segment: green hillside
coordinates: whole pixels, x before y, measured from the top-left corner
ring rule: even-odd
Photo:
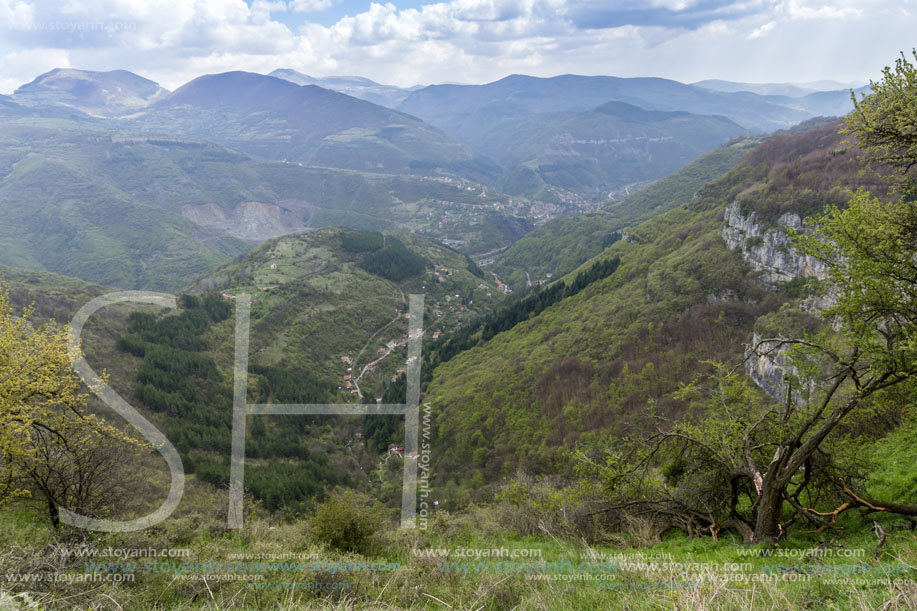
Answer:
[[[831,125],[766,141],[686,202],[628,230],[627,235],[553,284],[517,300],[504,300],[467,256],[414,236],[330,228],[270,240],[197,282],[172,313],[149,308],[113,308],[89,326],[84,347],[94,368],[109,370],[113,386],[151,417],[179,447],[189,476],[181,506],[165,523],[139,532],[92,534],[50,525],[40,499],[17,499],[0,512],[1,569],[6,575],[0,606],[70,608],[76,601],[93,608],[254,608],[310,609],[395,608],[586,609],[725,608],[898,608],[911,606],[915,540],[905,521],[886,515],[845,513],[838,524],[847,533],[794,531],[775,546],[743,546],[733,531],[659,532],[651,521],[635,521],[617,532],[604,529],[590,495],[613,493],[614,481],[567,487],[572,443],[610,441],[651,430],[663,416],[675,419],[694,413],[705,399],[680,387],[710,369],[709,357],[737,364],[752,330],[786,330],[786,322],[813,323],[794,307],[810,290],[797,281],[768,289],[743,259],[749,245],[729,251],[721,240],[724,207],[732,202],[770,228],[782,214],[846,202],[845,186],[881,187]],[[359,426],[368,434],[371,423],[356,419],[252,418],[247,441],[245,528],[225,528],[232,354],[232,298],[243,291],[255,298],[249,374],[250,401],[312,401],[346,398],[343,355],[360,363],[387,338],[403,335],[404,294],[424,292],[426,331],[472,328],[468,349],[438,364],[425,394],[433,416],[433,500],[416,530],[397,530],[394,513],[373,499],[397,504],[403,459],[356,440]],[[913,409],[890,418],[886,410],[867,410],[844,434],[853,456],[868,441],[871,452],[859,454],[863,481],[884,498],[913,500]],[[47,273],[0,268],[18,306],[36,299],[39,315],[62,318],[104,288]],[[153,458],[130,465],[131,498],[120,498],[114,515],[160,502],[166,477]],[[376,397],[395,372],[386,361],[361,387]],[[664,469],[670,482],[685,476],[676,460]],[[873,517],[885,529],[879,546],[869,528]],[[749,410],[765,399],[759,391],[748,389]],[[884,570],[895,571],[889,579],[858,579]],[[362,339],[379,322],[383,332]],[[404,359],[396,348],[384,361]]]
[[[548,187],[581,194],[593,200],[602,201],[608,193],[626,186],[653,180],[672,173],[702,154],[748,132],[724,117],[701,116],[683,112],[648,111],[622,102],[609,102],[590,111],[569,117],[534,116],[500,126],[489,133],[479,149],[507,166],[510,178],[501,185],[508,192],[539,198],[549,197]],[[523,169],[533,173],[523,183],[518,180]]]
[[[708,359],[738,364],[758,320],[805,295],[796,281],[768,290],[742,256],[744,249],[728,250],[721,235],[724,207],[737,200],[746,212],[756,211],[766,224],[787,212],[811,213],[828,205],[845,205],[846,189],[861,184],[882,193],[882,181],[863,170],[856,151],[845,147],[836,122],[795,135],[785,134],[768,140],[748,152],[732,170],[700,189],[691,200],[627,230],[627,236],[578,268],[582,271],[598,261],[621,258],[616,272],[436,368],[426,394],[435,412],[437,481],[445,495],[457,503],[486,498],[494,490],[484,485],[521,471],[531,474],[556,473],[563,468],[562,452],[579,440],[607,435],[618,438],[654,430],[657,417],[679,420],[696,408],[677,391],[709,368]]]
[[[253,297],[250,366],[250,401],[266,403],[376,402],[406,366],[407,294],[425,295],[425,332],[430,338],[499,306],[504,296],[465,255],[415,236],[367,232],[331,227],[272,240],[196,282],[190,293],[182,296],[177,313],[146,306],[105,308],[88,326],[83,345],[92,366],[109,374],[112,386],[145,414],[167,435],[182,455],[186,471],[218,487],[226,484],[231,431],[234,297],[245,292]],[[269,510],[298,511],[337,485],[356,487],[393,503],[400,480],[397,475],[367,487],[367,473],[378,469],[378,445],[398,440],[398,424],[391,417],[371,449],[345,450],[345,444],[364,423],[362,418],[265,417],[251,426],[247,490]],[[80,306],[108,289],[59,275],[0,267],[0,280],[9,290],[16,308],[36,303],[36,317],[66,323]],[[111,416],[107,409],[96,403],[93,408]],[[265,466],[279,460],[283,466]]]
[[[372,230],[397,229],[450,240],[466,252],[484,252],[510,244],[531,229],[526,206],[509,205],[509,198],[479,185],[457,179],[396,176],[306,167],[296,164],[260,161],[211,143],[170,137],[142,137],[104,125],[95,126],[60,120],[2,115],[0,135],[0,214],[5,219],[0,229],[0,263],[61,273],[103,284],[128,288],[178,289],[268,238],[316,227],[339,224]]]
[[[338,387],[347,368],[342,366],[341,356],[350,355],[354,370],[376,359],[378,348],[406,332],[407,294],[425,294],[427,335],[453,328],[475,316],[492,310],[505,299],[492,278],[486,277],[477,266],[464,255],[421,238],[403,234],[381,234],[330,227],[307,233],[287,236],[266,242],[236,261],[193,283],[194,292],[248,293],[257,300],[252,309],[252,364],[302,369]],[[359,386],[374,396],[381,396],[383,384],[404,365],[394,355]],[[350,390],[341,389],[336,398],[351,400]]]
[[[523,289],[531,282],[544,278],[547,273],[558,276],[568,273],[589,259],[597,255],[619,238],[624,229],[648,218],[689,202],[701,187],[725,173],[738,163],[744,154],[762,140],[751,138],[731,142],[702,156],[681,169],[620,201],[606,206],[594,212],[555,219],[548,222],[520,240],[494,258],[494,271],[515,289]]]

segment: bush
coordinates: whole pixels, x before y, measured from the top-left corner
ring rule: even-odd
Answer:
[[[331,495],[317,507],[312,520],[312,526],[317,540],[333,548],[341,551],[368,554],[372,553],[376,537],[386,522],[387,509],[368,496],[352,490],[348,490]]]

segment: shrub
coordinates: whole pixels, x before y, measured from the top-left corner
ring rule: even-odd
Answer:
[[[337,550],[367,554],[372,553],[376,537],[386,522],[386,508],[368,496],[351,490],[332,494],[318,506],[312,519],[312,525],[316,539]]]

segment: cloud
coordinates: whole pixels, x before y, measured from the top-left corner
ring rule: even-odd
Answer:
[[[332,23],[315,24],[313,14],[335,0],[113,0],[0,0],[0,58],[23,57],[3,60],[1,90],[7,92],[57,61],[88,69],[107,70],[125,67],[174,88],[201,74],[238,69],[265,72],[287,66],[313,75],[358,74],[400,85],[449,81],[484,82],[519,72],[543,76],[565,73],[664,76],[685,81],[715,78],[749,81],[780,80],[867,80],[912,44],[916,17],[901,10],[900,1],[805,0],[442,0],[400,9],[401,0],[369,3]],[[846,40],[874,40],[870,52],[856,51]]]
[[[596,28],[617,27],[627,25],[690,29],[695,30],[717,21],[736,20],[755,14],[762,10],[764,3],[755,1],[715,0],[653,0],[646,2],[631,0],[623,0],[615,2],[606,2],[602,0],[589,0],[573,3],[570,12],[574,24],[581,28]]]
[[[29,27],[33,23],[34,17],[34,8],[28,3],[22,0],[0,0],[0,26],[12,29]]]
[[[748,37],[750,39],[755,39],[764,37],[767,33],[774,29],[776,25],[776,21],[771,21],[762,25],[751,32]]]
[[[339,0],[292,0],[289,4],[289,10],[298,13],[305,13],[322,11],[329,8]]]
[[[65,68],[70,67],[69,53],[65,50],[53,49],[30,49],[9,53],[0,58],[0,85],[0,91],[11,92],[23,84],[30,81],[36,76],[57,68]]]
[[[851,6],[836,6],[842,2],[835,2],[832,4],[818,4],[808,3],[801,0],[788,0],[779,5],[780,12],[784,13],[791,19],[844,19],[852,17],[858,17],[863,15],[863,10],[857,7]]]

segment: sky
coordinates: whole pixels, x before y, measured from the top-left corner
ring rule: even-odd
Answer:
[[[845,83],[865,82],[881,77],[881,69],[917,44],[917,0],[471,0],[370,2],[347,0],[0,0],[0,93],[7,93],[54,67],[99,70],[127,69],[173,89],[200,75],[235,70],[266,73],[278,68],[291,68],[312,76],[357,75],[400,86],[449,82],[482,83],[519,73],[541,76],[568,74],[665,77],[687,82],[713,78],[745,82],[808,82],[827,78]]]

